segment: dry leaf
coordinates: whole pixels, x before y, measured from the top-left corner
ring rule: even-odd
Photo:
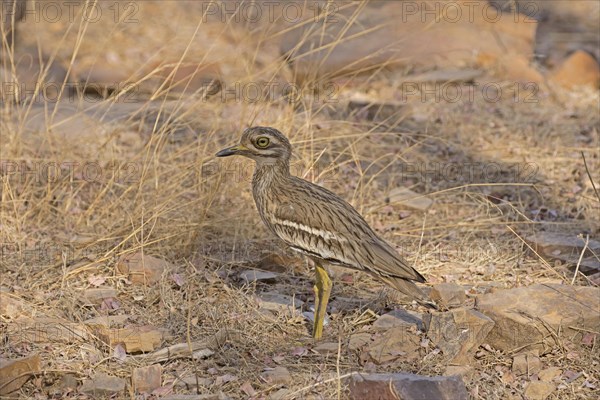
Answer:
[[[292,350],[291,354],[298,357],[306,355],[308,352],[307,348],[305,347],[296,347]]]
[[[249,381],[245,381],[240,387],[240,391],[241,389],[247,396],[252,397],[256,395],[256,392]]]
[[[172,274],[172,277],[175,282],[179,287],[183,287],[184,283],[185,285],[185,281],[184,279],[180,274],[176,273]]]
[[[106,278],[101,276],[91,275],[92,276],[88,277],[88,282],[92,285],[97,287],[100,286],[106,282]]]
[[[122,362],[124,362],[127,356],[125,349],[123,345],[119,343],[114,347],[113,352],[113,357],[118,360]]]
[[[595,341],[596,335],[597,334],[591,333],[587,333],[585,334],[584,334],[581,343],[587,346],[588,346],[592,347]]]
[[[120,303],[115,299],[111,297],[112,298],[107,298],[103,299],[101,304],[100,306],[100,310],[108,311],[109,310],[116,310],[120,308]]]
[[[238,377],[234,375],[230,374],[223,374],[225,375],[218,376],[215,380],[215,385],[220,386],[226,383],[238,380]]]

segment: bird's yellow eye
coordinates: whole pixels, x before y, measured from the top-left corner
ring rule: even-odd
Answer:
[[[266,148],[269,144],[270,143],[269,138],[262,136],[264,137],[259,137],[256,141],[256,146],[260,148]]]

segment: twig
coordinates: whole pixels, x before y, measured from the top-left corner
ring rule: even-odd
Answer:
[[[220,330],[212,336],[206,339],[198,341],[190,342],[186,340],[186,342],[173,345],[156,351],[152,353],[133,356],[136,359],[156,363],[176,359],[193,357],[193,352],[204,349],[212,349],[216,350],[226,341],[239,339],[239,337],[237,332],[230,331],[224,328]]]
[[[589,178],[592,185],[592,187],[598,199],[599,202],[600,200],[600,196],[597,190],[595,185],[588,167],[583,150],[581,153],[588,178]]]
[[[583,331],[581,332],[586,332],[595,334],[600,335],[600,332],[589,329],[582,328],[580,327],[573,326],[569,326],[567,327],[574,330]]]
[[[589,242],[589,235],[586,235],[586,240],[583,248],[580,254],[576,267],[575,272],[572,279],[571,284],[572,286],[575,282],[576,278],[579,271],[580,265],[583,258],[583,256],[588,246]]]
[[[319,382],[306,386],[295,391],[287,395],[286,396],[287,399],[291,399],[295,395],[300,393],[326,384],[334,381],[344,379],[358,374],[359,373],[355,371],[340,376],[336,376],[332,378]]]

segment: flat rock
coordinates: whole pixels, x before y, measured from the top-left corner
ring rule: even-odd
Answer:
[[[124,328],[108,329],[102,326],[97,326],[97,333],[99,338],[111,348],[113,348],[118,344],[123,344],[126,352],[129,353],[148,352],[153,351],[160,346],[164,337],[164,332],[150,325],[131,327]]]
[[[600,271],[600,261],[594,256],[587,257],[583,257],[580,259],[578,255],[557,254],[550,257],[549,258],[563,261],[568,264],[574,270],[579,263],[579,271],[585,274],[589,274],[598,273],[595,271]]]
[[[372,334],[363,332],[359,332],[351,335],[348,342],[348,349],[351,350],[358,350],[363,347],[371,341]]]
[[[36,374],[40,373],[40,356],[36,354],[31,356],[11,360],[7,359],[0,359],[0,395],[5,395],[16,391],[32,377]]]
[[[276,280],[280,275],[276,273],[268,271],[263,271],[255,269],[249,269],[242,271],[239,275],[240,279],[245,283],[262,282],[272,282]]]
[[[543,400],[547,398],[555,389],[555,385],[551,383],[539,381],[530,381],[525,390],[525,397],[530,400]]]
[[[2,292],[0,292],[0,315],[4,316],[11,319],[18,318],[16,317],[31,316],[32,314],[32,307],[30,306],[23,300],[14,295]]]
[[[529,376],[537,373],[540,371],[542,366],[540,358],[532,354],[525,353],[523,354],[518,354],[513,357],[512,368],[513,373],[517,375],[525,375]]]
[[[286,311],[288,312],[293,311],[302,306],[304,302],[292,296],[277,293],[273,292],[265,292],[258,295],[259,306],[264,309],[277,313]]]
[[[59,387],[62,389],[76,389],[78,385],[78,381],[76,375],[72,373],[66,373],[61,376],[59,383]]]
[[[282,366],[279,366],[265,371],[260,375],[267,383],[274,384],[286,384],[291,382],[292,378],[290,373],[288,369]]]
[[[557,251],[561,253],[570,253],[579,255],[580,251],[585,247],[585,240],[577,235],[551,232],[539,232],[526,238],[526,241],[531,244],[537,252],[540,252],[546,255],[552,255]],[[587,255],[592,255],[592,252],[600,251],[600,242],[590,239],[588,245]]]
[[[390,362],[400,358],[411,361],[419,358],[420,341],[420,337],[408,328],[402,327],[397,327],[389,330],[384,333],[379,337],[375,337],[373,342],[367,347],[368,355],[375,364],[382,364]]]
[[[91,303],[98,305],[102,303],[104,299],[115,298],[117,297],[118,293],[116,289],[108,287],[102,287],[98,288],[94,288],[86,289],[83,294],[84,298]]]
[[[157,388],[161,387],[162,373],[162,366],[158,364],[133,369],[132,378],[132,383],[134,390],[138,393],[150,393]]]
[[[542,370],[538,373],[538,376],[540,380],[546,382],[550,382],[561,375],[563,370],[558,367],[549,367]]]
[[[143,285],[154,284],[160,280],[164,272],[172,267],[170,263],[162,259],[138,252],[138,253],[126,255],[121,258],[117,264],[117,268],[120,273],[128,276],[128,278],[134,285]]]
[[[425,316],[424,321],[427,328],[427,336],[431,339],[434,344],[440,348],[449,361],[455,364],[465,364],[469,362],[476,349],[483,343],[495,324],[490,318],[475,310],[463,308],[459,308],[446,312],[434,312]]]
[[[83,383],[79,389],[80,392],[94,397],[106,396],[110,396],[124,392],[126,382],[124,379],[116,377],[103,373],[97,373],[90,379],[83,380]]]
[[[465,304],[466,298],[465,290],[463,286],[452,283],[443,283],[434,285],[429,295],[432,300],[448,308],[459,307]]]
[[[417,193],[407,188],[403,187],[398,187],[391,190],[388,197],[390,203],[399,203],[408,208],[420,211],[424,211],[428,209],[433,204],[433,200],[426,196],[427,195]]]
[[[337,342],[325,342],[316,346],[313,350],[321,354],[327,355],[328,354],[337,354],[339,346]]]
[[[380,316],[372,325],[372,330],[377,331],[386,331],[393,328],[400,327],[404,327],[408,328],[413,326],[420,330],[423,330],[423,322],[420,314],[409,312],[403,309],[397,309]]]
[[[359,374],[353,375],[349,378],[350,400],[357,400],[373,399],[382,400],[422,400],[426,399],[447,400],[467,400],[469,397],[464,383],[460,377],[456,376],[443,377],[441,376],[431,377],[412,374],[397,373],[393,374]]]
[[[539,232],[526,238],[527,242],[536,252],[549,259],[556,259],[564,261],[574,266],[579,263],[581,272],[588,273],[592,273],[600,269],[600,263],[594,255],[600,253],[600,242],[593,239],[589,240],[587,247],[585,245],[585,239],[573,234],[550,232]],[[581,260],[580,255],[584,248],[587,248]]]
[[[561,336],[570,337],[581,335],[581,331],[574,328],[596,331],[600,331],[600,288],[571,286],[554,284],[540,284],[526,287],[498,291],[478,296],[476,300],[476,307],[496,323],[487,337],[486,342],[497,349],[508,352],[517,349],[524,352],[536,352],[544,354],[552,349],[557,345],[555,336],[560,329]]]
[[[207,348],[205,349],[201,349],[192,353],[192,359],[196,360],[205,359],[211,356],[215,353],[213,350]]]
[[[289,398],[290,398],[291,390],[283,388],[269,395],[268,400],[285,400]]]
[[[383,66],[388,70],[408,65],[427,68],[454,69],[478,63],[480,54],[490,59],[514,59],[517,55],[529,59],[534,49],[536,22],[526,21],[521,14],[517,20],[511,15],[506,14],[497,20],[491,21],[478,13],[472,18],[460,18],[452,21],[442,20],[435,23],[424,17],[426,12],[434,12],[433,7],[425,2],[411,5],[411,12],[407,12],[406,4],[402,2],[369,2],[361,12],[357,12],[358,3],[350,2],[334,14],[337,22],[327,21],[329,18],[307,24],[299,24],[284,34],[280,49],[294,69],[294,76],[300,81],[324,77],[333,77],[355,72],[368,73]]]

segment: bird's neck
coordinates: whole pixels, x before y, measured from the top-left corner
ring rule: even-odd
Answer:
[[[273,162],[257,162],[256,165],[253,177],[253,185],[269,186],[284,181],[290,177],[290,170],[289,161],[279,160]]]

